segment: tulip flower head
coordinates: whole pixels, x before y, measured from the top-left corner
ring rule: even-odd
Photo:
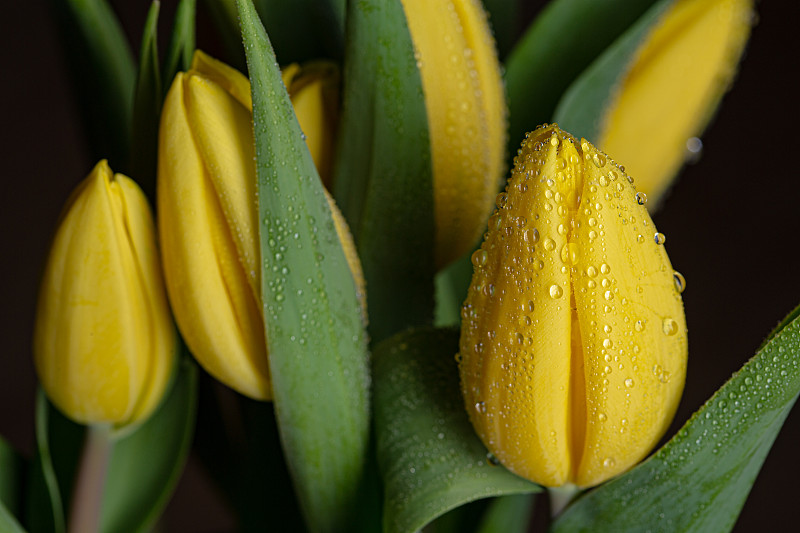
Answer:
[[[663,245],[665,236],[657,232],[638,194],[623,169],[585,140],[580,142],[554,125],[542,127],[527,137],[515,160],[515,167],[505,191],[497,195],[497,209],[490,219],[485,241],[473,257],[474,277],[464,306],[459,356],[462,390],[469,416],[480,438],[494,456],[514,473],[543,485],[553,487],[571,483],[581,487],[596,485],[630,468],[647,454],[669,426],[683,390],[687,352],[687,337],[681,295],[683,277],[673,271]]]
[[[33,348],[36,370],[45,393],[64,414],[80,423],[126,425],[145,421],[162,399],[174,366],[177,339],[165,295],[152,217],[146,198],[134,181],[120,174],[113,175],[105,160],[98,163],[91,173],[77,188],[68,202],[54,238],[41,285],[36,317]]]
[[[159,138],[158,199],[159,227],[164,250],[163,258],[167,289],[178,326],[191,352],[210,374],[239,392],[255,399],[269,400],[272,396],[262,305],[256,174],[250,85],[246,77],[234,69],[198,51],[188,72],[177,75],[164,102]],[[341,219],[336,226],[358,288],[363,296],[363,277],[346,224]],[[333,209],[335,219],[339,211]]]
[[[636,176],[639,191],[650,196],[651,205],[658,201],[686,159],[698,150],[701,145],[696,138],[708,122],[723,94],[731,84],[750,31],[753,9],[753,0],[677,0],[660,18],[637,52],[603,119],[598,146],[622,160],[631,174]],[[638,142],[646,137],[647,143]]]
[[[499,64],[492,36],[481,4],[476,0],[402,0],[409,29],[418,59],[429,125],[433,171],[436,241],[435,258],[440,268],[470,250],[480,235],[504,170],[506,131],[506,106]]]

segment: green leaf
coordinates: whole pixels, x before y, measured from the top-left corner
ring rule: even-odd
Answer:
[[[196,0],[181,0],[176,11],[170,41],[161,74],[163,92],[162,97],[166,94],[177,72],[189,70],[195,48],[195,32]]]
[[[517,31],[517,25],[519,21],[519,2],[515,0],[483,0],[483,4],[489,19],[497,45],[499,58],[504,58],[512,48]]]
[[[5,506],[2,501],[0,504],[0,533],[25,533],[25,531],[10,511]]]
[[[262,292],[275,410],[283,447],[307,523],[312,531],[344,530],[356,503],[355,496],[362,474],[369,433],[369,383],[367,339],[353,277],[335,229],[329,204],[281,79],[281,75],[264,29],[250,0],[237,0],[251,83],[257,164],[262,272]]]
[[[162,98],[159,61],[156,40],[160,2],[155,0],[151,4],[143,31],[134,103],[133,126],[131,154],[135,154],[131,161],[131,173],[151,201],[155,198],[156,157],[158,140],[158,131]]]
[[[584,137],[591,142],[596,142],[607,105],[614,95],[617,88],[625,76],[639,46],[655,23],[670,6],[674,0],[661,0],[656,3],[643,15],[616,41],[605,51],[580,75],[563,95],[554,114],[554,121],[578,138]]]
[[[371,337],[379,341],[410,325],[431,324],[433,317],[433,238],[434,234],[432,173],[427,118],[421,82],[402,5],[399,0],[366,0],[349,3],[341,123],[334,182],[335,196],[353,231],[366,277]]]
[[[299,62],[327,58],[341,61],[343,52],[346,0],[294,0],[290,2],[283,0],[255,0],[256,8],[263,22],[279,62],[283,65],[294,62]]]
[[[377,346],[374,357],[375,391],[374,398],[378,459],[385,485],[384,531],[403,533],[416,531],[447,511],[467,502],[492,496],[540,492],[541,487],[516,476],[501,466],[493,466],[487,459],[487,451],[473,430],[464,407],[459,385],[458,369],[454,357],[458,349],[458,332],[454,330],[439,330],[424,328],[398,334]]]
[[[2,507],[13,516],[19,512],[20,492],[24,463],[22,457],[18,455],[11,445],[7,443],[0,435],[0,507]],[[0,519],[0,531],[2,531],[2,519]]]
[[[509,55],[506,65],[506,83],[509,99],[510,120],[509,139],[510,152],[514,155],[525,133],[533,130],[536,126],[551,120],[555,108],[563,92],[578,75],[653,4],[655,0],[555,0],[548,5],[532,24]],[[561,126],[574,133],[559,122]]]
[[[451,327],[460,325],[461,315],[461,306],[466,298],[468,289],[473,275],[473,266],[471,260],[471,253],[467,253],[437,273],[435,280],[436,299],[435,322],[436,327]]]
[[[128,168],[135,75],[133,57],[121,25],[105,0],[55,0],[53,3],[64,44],[64,50],[81,110],[93,160],[108,158],[113,169],[122,172],[130,172]]]
[[[517,495],[503,496],[493,499],[475,533],[492,533],[496,532],[513,533],[525,533],[528,529],[535,496],[530,494],[521,494]]]
[[[182,472],[192,441],[197,400],[197,367],[186,357],[178,367],[178,374],[167,396],[150,418],[132,432],[114,442],[109,463],[102,505],[101,522],[101,531],[116,533],[147,531],[153,525],[168,501]]]
[[[590,492],[570,506],[554,525],[554,532],[592,531],[597,532],[635,531],[668,532],[678,531],[713,532],[729,531],[733,526],[764,460],[785,419],[800,393],[800,319],[796,318],[779,332],[703,406],[669,442],[650,458],[626,474]]]

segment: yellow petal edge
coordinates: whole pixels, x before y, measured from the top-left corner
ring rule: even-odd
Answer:
[[[420,71],[429,126],[433,172],[436,240],[435,257],[437,266],[442,267],[468,251],[478,239],[504,171],[506,132],[506,109],[504,89],[494,43],[483,8],[478,0],[402,0]]]
[[[636,178],[637,188],[650,197],[650,207],[655,206],[669,186],[672,179],[695,148],[686,143],[702,132],[722,96],[732,82],[750,32],[753,15],[753,0],[677,0],[656,24],[638,51],[618,91],[603,120],[598,146],[623,161],[629,173]]]
[[[628,175],[604,153],[554,126],[544,126],[525,137],[506,190],[498,195],[485,240],[473,257],[474,275],[463,309],[459,360],[462,391],[469,416],[480,438],[494,456],[514,473],[543,485],[555,487],[570,483],[583,487],[594,486],[630,468],[644,457],[664,433],[674,415],[684,386],[687,352],[687,332],[679,287],[663,245],[664,236],[657,232]]]

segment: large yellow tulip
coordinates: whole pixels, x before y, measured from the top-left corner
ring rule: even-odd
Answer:
[[[593,486],[630,468],[647,454],[666,430],[675,412],[683,389],[687,352],[687,336],[681,296],[683,278],[673,271],[663,245],[665,236],[657,232],[644,206],[644,198],[636,192],[622,168],[586,141],[578,141],[554,125],[530,133],[523,144],[505,192],[497,196],[497,209],[490,219],[487,238],[473,256],[474,277],[464,306],[460,347],[462,390],[471,421],[483,442],[502,463],[518,475],[553,488],[569,483],[582,487]]]
[[[174,365],[177,339],[165,295],[151,212],[144,194],[132,180],[120,174],[113,175],[104,159],[78,187],[69,200],[54,238],[41,285],[36,318],[33,348],[36,369],[44,390],[52,402],[67,416],[80,423],[127,425],[145,420],[162,399]]]
[[[407,22],[418,59],[429,125],[434,187],[436,262],[440,268],[468,251],[476,242],[485,227],[485,222],[503,175],[506,137],[506,105],[500,70],[493,39],[481,3],[477,0],[402,0]]]
[[[203,367],[216,378],[241,393],[256,399],[270,399],[272,395],[261,301],[261,267],[259,247],[255,160],[250,87],[247,78],[233,68],[196,51],[190,71],[177,74],[164,103],[160,130],[157,196],[160,233],[163,245],[163,261],[168,292],[176,320],[189,348]],[[336,226],[362,299],[364,287],[360,265],[346,225],[331,201]]]
[[[701,133],[733,79],[749,33],[753,10],[753,0],[677,0],[659,20],[638,51],[603,119],[598,146],[625,162],[626,170],[635,177],[638,189],[649,196],[651,205],[657,203],[688,156],[698,149],[697,135]]]

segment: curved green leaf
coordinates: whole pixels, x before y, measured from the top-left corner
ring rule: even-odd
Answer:
[[[728,531],[732,528],[763,462],[785,419],[800,393],[800,319],[796,318],[767,342],[762,349],[707,402],[668,443],[649,459],[626,474],[590,492],[570,506],[554,525],[554,532],[601,532],[632,531],[671,532],[677,531],[716,532]]]
[[[178,374],[167,396],[149,419],[131,433],[113,443],[104,491],[101,518],[101,531],[116,533],[146,531],[154,524],[170,497],[182,472],[192,441],[197,400],[197,367],[186,357],[178,366]]]
[[[519,494],[494,498],[484,514],[476,533],[493,533],[497,532],[510,533],[525,533],[528,529],[535,496],[531,494]]]
[[[136,71],[132,54],[124,32],[118,20],[105,0],[55,0],[53,4],[56,12],[59,29],[65,44],[64,51],[82,113],[93,160],[107,158],[114,169],[121,172],[128,172],[128,151],[130,147],[132,111]]]
[[[354,508],[369,437],[369,382],[367,340],[354,281],[335,229],[330,208],[283,83],[269,40],[250,0],[237,0],[252,90],[257,169],[262,271],[262,292],[275,410],[283,447],[307,523],[313,531],[344,530]]]
[[[377,342],[408,326],[430,324],[433,319],[433,239],[434,233],[432,172],[427,118],[421,81],[402,5],[399,0],[365,0],[349,3],[342,111],[334,183],[335,196],[353,231],[366,277],[371,337]]]
[[[510,153],[514,154],[526,132],[533,130],[536,126],[552,119],[553,112],[563,92],[585,68],[652,5],[655,0],[557,0],[550,3],[531,25],[509,56],[506,65],[506,82],[509,100],[510,120],[509,139]]]
[[[156,40],[160,1],[154,0],[151,4],[145,24],[142,37],[134,101],[133,128],[131,154],[131,174],[151,201],[155,198],[156,158],[162,94],[158,53]]]
[[[596,143],[605,109],[628,70],[634,55],[640,44],[654,24],[670,6],[674,0],[660,0],[647,11],[586,69],[574,82],[564,94],[555,111],[553,121],[578,138],[584,137],[591,142]]]
[[[385,486],[384,531],[402,533],[415,531],[451,509],[473,500],[501,495],[540,492],[541,487],[516,476],[501,466],[493,466],[487,459],[487,451],[476,435],[468,419],[460,391],[457,365],[453,357],[458,350],[458,332],[454,330],[418,329],[396,335],[377,346],[374,357],[375,391],[374,401],[378,459]]]
[[[184,71],[189,69],[195,47],[195,30],[196,0],[182,0],[176,11],[170,41],[161,74],[163,95],[165,95],[178,71]]]

